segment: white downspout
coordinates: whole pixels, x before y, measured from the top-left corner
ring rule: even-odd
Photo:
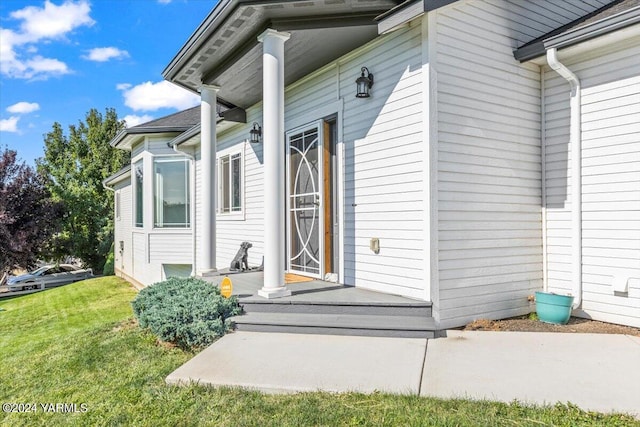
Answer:
[[[179,150],[179,147],[176,143],[170,146],[177,153],[185,155],[186,157],[190,159],[191,165],[189,176],[190,180],[190,191],[192,195],[191,198],[190,218],[192,237],[192,268],[191,277],[196,277],[196,229],[195,218],[196,202],[195,179],[195,170],[196,166],[195,161],[195,156],[187,152]]]
[[[545,82],[545,72],[544,67],[540,67],[541,91],[541,177],[541,203],[542,207],[541,211],[542,227],[542,242],[543,264],[543,291],[548,293],[548,255],[547,232],[547,208],[546,185],[546,127]]]
[[[582,207],[581,152],[582,148],[581,131],[581,88],[579,78],[565,66],[558,61],[556,48],[552,48],[547,51],[547,62],[552,69],[569,82],[571,88],[570,97],[570,133],[571,155],[571,187],[572,191],[571,204],[572,266],[573,267],[572,276],[575,291],[573,309],[580,308],[582,301]]]

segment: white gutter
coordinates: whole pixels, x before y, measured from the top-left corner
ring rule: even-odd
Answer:
[[[581,151],[582,147],[581,132],[581,88],[579,78],[565,66],[558,61],[556,48],[547,49],[546,55],[549,66],[570,83],[571,88],[570,97],[570,133],[571,155],[571,187],[572,191],[571,202],[572,267],[572,279],[574,286],[574,298],[573,309],[580,308],[582,301],[582,208]]]
[[[192,237],[192,268],[191,277],[196,277],[196,233],[195,216],[196,202],[195,179],[195,170],[196,166],[195,161],[195,156],[185,151],[180,151],[178,144],[175,143],[170,146],[177,153],[182,154],[191,160],[190,177],[190,189],[192,196],[192,204],[190,210],[190,218]]]

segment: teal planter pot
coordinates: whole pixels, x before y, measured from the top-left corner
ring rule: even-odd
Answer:
[[[539,320],[546,323],[559,324],[566,324],[570,318],[574,297],[570,296],[541,292],[535,292],[536,308],[536,312]]]

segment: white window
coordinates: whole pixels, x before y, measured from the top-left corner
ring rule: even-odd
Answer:
[[[243,212],[243,165],[241,152],[236,152],[218,157],[219,183],[218,213],[223,214],[239,214]]]
[[[171,157],[167,158],[154,158],[154,227],[159,228],[186,228],[190,226],[190,200],[189,159]]]
[[[134,169],[133,173],[134,177],[134,184],[135,198],[134,202],[135,206],[135,227],[143,227],[143,209],[144,205],[143,188],[143,161],[139,159],[134,165]]]

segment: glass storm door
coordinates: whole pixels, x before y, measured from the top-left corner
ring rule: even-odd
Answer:
[[[288,263],[287,267],[289,271],[317,278],[322,278],[324,263],[324,241],[322,237],[324,232],[323,211],[323,175],[322,122],[318,122],[287,133],[287,199]]]

